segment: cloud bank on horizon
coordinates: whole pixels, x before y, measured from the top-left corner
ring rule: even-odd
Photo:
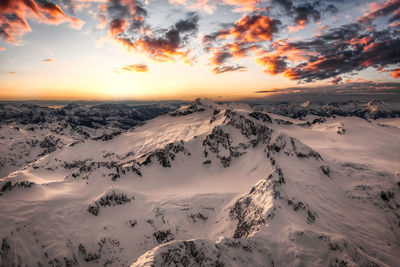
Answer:
[[[367,68],[372,68],[379,72],[387,72],[388,77],[400,78],[400,0],[367,1],[317,0],[179,0],[159,1],[150,0],[0,0],[0,35],[5,42],[14,45],[22,45],[24,35],[31,31],[30,22],[57,25],[64,23],[79,30],[85,21],[75,15],[77,10],[84,10],[98,19],[97,30],[104,30],[105,38],[122,45],[127,50],[145,55],[151,60],[161,62],[182,61],[192,65],[200,56],[207,56],[210,71],[217,74],[248,71],[248,67],[240,59],[253,59],[267,75],[282,75],[288,79],[302,83],[326,81],[336,84],[345,82],[341,75],[353,75]],[[120,67],[122,71],[149,72],[146,64],[137,63]],[[157,19],[160,11],[172,13],[168,22]],[[174,12],[183,8],[185,12]]]

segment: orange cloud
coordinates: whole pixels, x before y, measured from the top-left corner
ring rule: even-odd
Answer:
[[[380,4],[375,2],[370,4],[370,9],[369,13],[364,14],[362,17],[358,18],[358,21],[362,23],[370,23],[375,19],[380,16],[385,16],[390,14],[394,14],[395,15],[398,11],[400,7],[400,0],[386,0],[384,3]]]
[[[342,78],[340,77],[335,77],[331,82],[332,84],[336,84],[336,85],[342,82]]]
[[[20,42],[20,37],[26,33],[32,31],[26,19],[32,19],[37,20],[42,23],[57,25],[63,23],[69,23],[71,27],[77,28],[79,29],[84,23],[80,20],[66,15],[59,6],[46,0],[43,0],[38,3],[32,0],[2,0],[0,3],[0,34],[5,41],[16,44]]]
[[[268,41],[272,40],[274,34],[277,30],[278,25],[277,21],[267,16],[260,15],[256,15],[250,16],[244,15],[241,19],[237,21],[233,27],[225,34],[222,31],[221,35],[221,39],[223,37],[227,38],[232,37],[242,42],[253,42]]]
[[[224,3],[228,5],[234,6],[238,6],[239,7],[234,10],[238,12],[249,11],[253,11],[255,10],[258,3],[262,1],[260,0],[224,0]]]
[[[276,55],[272,55],[268,56],[264,56],[256,59],[256,61],[259,65],[267,67],[264,71],[265,72],[269,74],[274,75],[285,72],[287,68],[286,58]]]
[[[307,22],[307,20],[299,20],[298,22],[297,20],[297,25],[293,26],[288,26],[287,28],[289,32],[296,32],[302,29],[304,29]]]
[[[169,2],[173,4],[176,4],[183,5],[187,8],[192,9],[197,9],[197,10],[201,9],[207,12],[208,13],[213,13],[213,12],[216,8],[217,1],[211,0],[170,0]],[[236,7],[238,7],[233,10],[236,12],[243,12],[247,11],[247,12],[256,10],[257,4],[263,1],[261,0],[223,0],[219,2],[221,3]]]
[[[135,64],[131,65],[126,65],[121,68],[121,70],[125,71],[134,72],[148,72],[149,70],[147,65],[143,64]]]
[[[399,78],[400,80],[400,68],[396,68],[398,69],[394,69],[391,73],[391,76],[394,78]]]
[[[329,27],[327,25],[323,25],[321,26],[315,30],[315,32],[319,32],[323,31]]]
[[[309,56],[313,55],[313,53],[308,51],[300,50],[302,49],[297,48],[288,42],[280,39],[275,42],[272,43],[273,47],[275,48],[275,52],[274,53],[278,55],[283,55],[290,60],[294,62],[298,62],[301,61],[306,60],[307,56]]]
[[[168,29],[162,28],[154,28],[147,24],[146,20],[147,16],[147,10],[139,2],[128,0],[108,0],[105,4],[100,5],[100,25],[97,27],[104,27],[104,25],[108,25],[109,38],[124,46],[129,50],[146,54],[150,59],[161,62],[172,61],[179,59],[190,64],[193,60],[190,56],[190,49],[188,46],[188,40],[198,32],[198,16],[193,13],[189,13],[187,19],[182,19],[172,25]]]
[[[218,66],[214,68],[213,71],[214,74],[220,74],[228,72],[232,72],[236,71],[241,72],[246,71],[247,68],[243,66]]]

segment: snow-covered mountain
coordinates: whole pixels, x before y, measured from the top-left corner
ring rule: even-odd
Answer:
[[[256,109],[293,118],[302,118],[308,115],[313,115],[323,117],[340,116],[345,117],[352,116],[367,119],[392,118],[396,118],[400,117],[400,99],[395,97],[391,99],[362,101],[362,100],[333,101],[325,102],[320,100],[316,101],[293,101],[289,102],[285,101],[279,102],[271,102],[267,104],[257,104]]]
[[[122,104],[102,104],[91,106],[85,105],[71,104],[58,108],[50,108],[34,104],[15,102],[8,103],[0,103],[0,151],[2,152],[0,156],[0,178],[8,174],[35,161],[41,157],[74,142],[79,142],[83,140],[91,138],[105,140],[110,139],[117,135],[161,114],[174,110],[180,106],[178,102],[174,103],[151,104],[131,106]]]
[[[0,179],[0,236],[2,244],[0,251],[0,266],[269,266],[399,266],[400,244],[400,119],[381,119],[370,121],[357,117],[320,117],[309,115],[300,120],[254,110],[248,105],[237,103],[225,104],[204,100],[197,100],[189,105],[107,138],[97,132],[90,137],[77,140],[66,134],[54,137],[45,136],[32,155],[41,154]],[[7,131],[12,140],[3,140],[2,151],[8,151],[15,137],[12,133],[27,131],[19,123],[3,124],[0,130]],[[42,129],[35,129],[31,132],[38,135],[54,123],[50,123]],[[20,138],[30,139],[30,135],[24,135]]]

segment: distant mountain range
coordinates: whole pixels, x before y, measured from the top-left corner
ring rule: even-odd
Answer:
[[[259,104],[255,105],[257,110],[262,110],[269,112],[294,118],[301,118],[310,115],[314,115],[323,117],[340,116],[346,116],[344,117],[353,116],[368,119],[391,118],[395,118],[400,117],[400,99],[394,99],[392,100],[378,101],[374,100],[366,101],[357,101],[353,100],[330,102],[315,101],[311,102],[310,101],[298,102],[276,102],[264,104]]]

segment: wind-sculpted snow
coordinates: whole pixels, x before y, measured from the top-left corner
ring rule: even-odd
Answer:
[[[263,112],[239,103],[225,104],[199,99],[175,112],[167,113],[128,130],[118,127],[101,125],[92,119],[91,126],[60,126],[59,122],[25,125],[21,123],[2,124],[2,147],[12,148],[15,165],[12,169],[10,159],[2,161],[8,171],[0,181],[0,266],[271,266],[396,266],[400,264],[397,256],[400,252],[400,172],[398,168],[400,145],[400,123],[398,119],[369,121],[355,117],[318,117],[314,115],[296,119]],[[106,110],[115,115],[131,110],[123,106],[104,105],[94,110]],[[77,111],[87,115],[87,108],[71,105],[64,108],[66,114]]]

